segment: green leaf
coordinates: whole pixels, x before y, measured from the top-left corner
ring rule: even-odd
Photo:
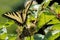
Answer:
[[[56,24],[60,23],[59,18],[58,20],[55,16],[55,18],[53,18],[51,22],[47,23],[50,24]]]
[[[7,37],[7,33],[2,33],[4,34],[0,34],[0,39],[5,39]]]
[[[34,40],[34,37],[32,36],[27,36],[29,37],[25,37],[25,40]]]
[[[43,40],[54,40],[60,36],[60,33],[57,33],[53,35],[52,34],[51,30],[50,32],[48,32],[45,36]]]
[[[10,35],[9,40],[16,40],[16,36],[11,36]]]
[[[45,8],[49,6],[48,5],[51,3],[49,2],[53,0],[44,0],[44,6]]]
[[[9,20],[3,25],[7,27],[8,27],[14,24],[14,21],[10,20]]]
[[[32,20],[36,20],[35,16],[33,15],[35,14],[30,14],[29,16],[28,14],[27,22],[25,23],[30,24]]]
[[[52,26],[51,30],[60,30],[60,23],[58,24],[56,24]]]
[[[7,27],[7,33],[10,34],[16,34],[17,25],[15,24],[14,24],[9,27]]]
[[[44,37],[44,35],[40,34],[35,34],[34,36],[34,40],[42,40]]]
[[[7,19],[5,18],[0,15],[0,29],[3,28],[4,24],[9,20],[5,20]]]
[[[60,33],[57,33],[48,38],[48,40],[54,40],[60,36]]]
[[[47,23],[51,21],[55,16],[51,13],[47,12],[42,12],[38,15],[37,22],[38,20],[37,24],[37,28],[38,30],[42,27]]]
[[[60,6],[56,1],[51,7],[52,10],[56,12],[56,14],[60,14],[60,10],[59,12],[60,8]]]
[[[8,40],[16,40],[17,36],[17,34],[8,34]]]
[[[5,22],[0,23],[0,29],[4,27],[9,27],[14,24],[14,21],[10,20],[8,20],[4,23]]]

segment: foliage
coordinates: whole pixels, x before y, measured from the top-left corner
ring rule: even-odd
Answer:
[[[20,25],[18,25],[19,23],[16,22],[10,19],[5,17],[3,14],[5,14],[6,12],[10,12],[10,13],[14,11],[14,12],[17,12],[18,8],[20,7],[21,8],[22,7],[23,8],[23,12],[27,10],[24,9],[24,7],[21,6],[24,6],[22,4],[24,4],[25,0],[23,0],[21,1],[21,0],[12,0],[12,1],[11,0],[5,0],[4,2],[3,0],[0,0],[0,3],[1,5],[0,5],[0,40],[17,40],[18,37],[23,35],[23,39],[22,40],[24,39],[24,40],[55,40],[55,39],[60,40],[60,39],[57,39],[58,37],[60,37],[60,16],[59,16],[60,14],[59,14],[60,12],[59,11],[60,10],[60,5],[58,5],[58,3],[55,2],[52,6],[49,6],[50,1],[52,1],[52,0],[48,0],[48,1],[47,0],[44,0],[41,4],[33,4],[33,5],[31,5],[31,7],[29,8],[29,10],[28,10],[28,15],[26,15],[27,16],[27,19],[25,24],[21,26],[21,24]],[[43,32],[43,31],[45,32],[45,35],[42,34],[39,34],[37,33],[41,28],[43,31],[40,31],[40,32]],[[26,37],[24,33],[29,34]],[[36,10],[33,9],[37,8]],[[36,7],[36,5],[39,5]],[[26,17],[23,15],[23,17]],[[9,4],[8,2],[10,2]],[[34,22],[36,23],[34,24]],[[46,26],[47,24],[48,26]],[[24,22],[25,20],[23,21]],[[26,26],[26,25],[28,25]],[[38,7],[38,8],[37,7]],[[23,14],[23,13],[22,13]],[[36,21],[36,22],[35,21]],[[26,27],[26,28],[25,27]],[[25,29],[24,29],[25,28]]]

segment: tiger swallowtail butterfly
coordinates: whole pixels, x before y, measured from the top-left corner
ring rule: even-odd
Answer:
[[[30,7],[33,2],[32,0],[26,5],[28,6],[24,7],[26,8],[21,11],[19,11],[15,13],[14,12],[12,13],[3,14],[6,16],[17,21],[22,24],[24,23],[27,17],[27,13]]]

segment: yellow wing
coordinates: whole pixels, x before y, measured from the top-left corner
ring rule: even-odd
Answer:
[[[21,23],[22,23],[22,18],[21,18],[21,15],[20,16],[21,12],[16,12],[16,14],[14,12],[13,13],[7,13],[7,14],[4,14],[6,16],[15,20]],[[16,15],[16,14],[18,14]]]
[[[22,10],[24,11],[19,11],[15,13],[13,12],[14,13],[10,13],[4,14],[4,15],[17,21],[20,23],[24,23],[26,19],[27,15],[27,13],[33,1],[30,1],[25,8],[25,9]],[[21,14],[22,14],[22,15],[21,16]]]

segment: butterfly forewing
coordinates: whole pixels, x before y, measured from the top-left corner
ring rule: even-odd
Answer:
[[[23,15],[23,21],[25,21],[27,16],[28,11],[33,1],[31,0],[27,5],[23,11],[22,17]]]
[[[16,14],[14,12],[13,13],[7,13],[7,14],[4,14],[6,16],[10,18],[11,18],[19,22],[22,23],[22,19],[21,16],[19,12],[16,12]],[[16,15],[16,14],[18,14]],[[19,15],[17,16],[17,15]]]

